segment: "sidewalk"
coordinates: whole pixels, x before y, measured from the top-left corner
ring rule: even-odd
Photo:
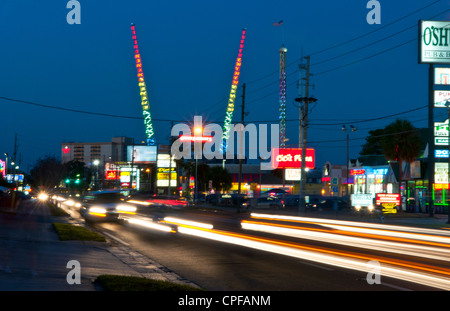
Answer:
[[[50,216],[48,205],[33,201],[27,201],[19,206],[13,213],[10,208],[0,208],[0,291],[91,291],[102,290],[93,283],[97,276],[105,274],[136,276],[195,285],[173,273],[139,253],[123,245],[107,242],[60,241],[58,236],[53,227],[52,222],[66,222],[64,218]],[[68,284],[67,275],[75,268],[67,263],[72,260],[80,262],[81,274],[81,284]]]

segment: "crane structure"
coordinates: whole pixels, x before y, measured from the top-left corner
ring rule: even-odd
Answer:
[[[280,64],[279,87],[279,122],[280,130],[279,134],[280,148],[284,148],[286,144],[286,60],[287,48],[283,46],[279,49],[280,60]]]
[[[133,43],[135,54],[135,58],[137,71],[138,83],[140,91],[141,101],[141,105],[143,110],[144,124],[145,128],[146,142],[148,146],[155,146],[156,144],[155,134],[152,122],[152,116],[151,118],[150,108],[147,90],[143,70],[141,57],[137,40],[135,25],[131,24],[132,35]]]
[[[235,64],[233,78],[226,111],[225,120],[223,128],[223,135],[224,151],[226,148],[226,141],[229,139],[232,119],[233,118],[234,106],[239,80],[240,70],[242,63],[242,59],[244,44],[246,33],[245,27],[242,31],[238,54]]]

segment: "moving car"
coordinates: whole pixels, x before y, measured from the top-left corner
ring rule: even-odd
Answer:
[[[137,208],[124,202],[122,193],[119,191],[95,191],[84,196],[81,203],[80,214],[84,217],[86,221],[118,221],[120,214],[134,214]]]
[[[249,199],[245,199],[241,206],[243,208],[252,208],[259,209],[257,208],[277,209],[281,209],[285,208],[285,206],[284,201],[279,198],[275,196],[269,196],[267,197],[263,197],[257,198],[254,206],[251,205],[251,200]]]

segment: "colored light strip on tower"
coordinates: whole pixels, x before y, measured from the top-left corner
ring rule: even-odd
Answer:
[[[284,46],[279,49],[280,57],[280,83],[279,90],[280,88],[279,97],[279,114],[280,136],[280,147],[283,148],[285,147],[286,137],[286,56],[287,50]]]
[[[136,33],[135,26],[133,23],[131,27],[132,33],[132,37],[134,46],[135,54],[135,58],[137,71],[137,75],[139,84],[138,83],[140,89],[141,103],[143,111],[145,131],[147,141],[147,145],[152,146],[156,145],[155,135],[152,123],[152,118],[150,113],[148,96],[144,76],[142,66],[141,56],[139,50]]]
[[[239,80],[240,69],[242,62],[242,55],[244,44],[245,37],[246,33],[246,29],[243,29],[240,43],[238,55],[236,61],[231,88],[231,92],[230,93],[228,103],[223,130],[223,134],[224,144],[226,144],[225,141],[228,140],[230,133],[230,129],[233,116],[234,108],[234,104],[236,96],[237,88]]]

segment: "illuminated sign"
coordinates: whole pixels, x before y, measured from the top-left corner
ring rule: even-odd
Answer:
[[[4,178],[5,178],[5,174],[6,162],[2,160],[0,160],[0,173],[3,177]]]
[[[69,153],[71,149],[67,146],[64,146],[62,150],[64,154],[68,154]]]
[[[351,169],[350,171],[349,169],[349,174],[352,175],[364,175],[365,173],[365,169]]]
[[[156,162],[157,158],[157,146],[127,146],[127,160],[138,164],[154,162]]]
[[[433,184],[434,188],[434,190],[443,190],[443,189],[447,190],[449,189],[449,185],[447,184]]]
[[[145,131],[147,139],[147,144],[153,146],[156,144],[154,131],[152,123],[152,118],[150,113],[148,96],[143,72],[142,65],[141,57],[137,41],[135,26],[133,23],[131,27],[132,33],[133,45],[135,52],[135,58],[137,71],[138,83],[140,90],[141,101],[141,105],[143,110],[144,121]]]
[[[170,157],[170,155],[168,154],[158,154],[157,163],[157,167],[160,168],[160,167],[164,168],[168,168],[170,167],[175,168],[176,166],[176,162],[175,162],[172,157],[172,161],[169,161]]]
[[[351,197],[351,202],[352,206],[369,206],[373,204],[373,195],[371,194],[352,194]]]
[[[450,85],[450,68],[435,68],[435,76],[434,83],[440,85]]]
[[[119,179],[118,172],[115,170],[107,170],[105,173],[105,179],[110,180],[114,180]]]
[[[240,68],[242,63],[242,59],[244,43],[246,33],[246,29],[243,29],[241,37],[239,49],[237,58],[235,64],[234,72],[233,77],[232,84],[227,107],[224,125],[223,130],[224,128],[223,135],[224,141],[229,139],[231,124],[233,116],[234,108],[234,103],[236,98],[236,94],[239,78],[240,72]]]
[[[442,150],[435,150],[435,157],[438,158],[449,158],[449,151],[444,149]]]
[[[301,169],[285,169],[285,180],[292,181],[300,181],[301,179]]]
[[[449,135],[449,130],[448,119],[444,122],[434,122],[434,136],[437,137],[448,137]]]
[[[272,168],[276,169],[277,168],[301,168],[302,156],[302,148],[282,148],[284,149],[276,148],[272,148],[272,158],[271,156],[272,163]],[[312,148],[307,148],[305,151],[305,168],[315,169],[315,150]]]
[[[450,103],[450,91],[440,90],[435,90],[434,93],[434,107],[448,108],[447,107],[447,102]]]
[[[213,142],[213,137],[211,136],[203,136],[181,135],[179,138],[181,142]]]
[[[446,21],[429,21],[419,20],[419,63],[428,63],[441,64],[450,63],[450,22]]]
[[[395,204],[395,206],[399,206],[401,202],[401,197],[399,193],[390,193],[392,194],[384,193],[377,193],[376,196],[375,201],[377,205],[390,204]]]
[[[435,183],[438,184],[447,184],[448,182],[448,163],[435,163]]]

